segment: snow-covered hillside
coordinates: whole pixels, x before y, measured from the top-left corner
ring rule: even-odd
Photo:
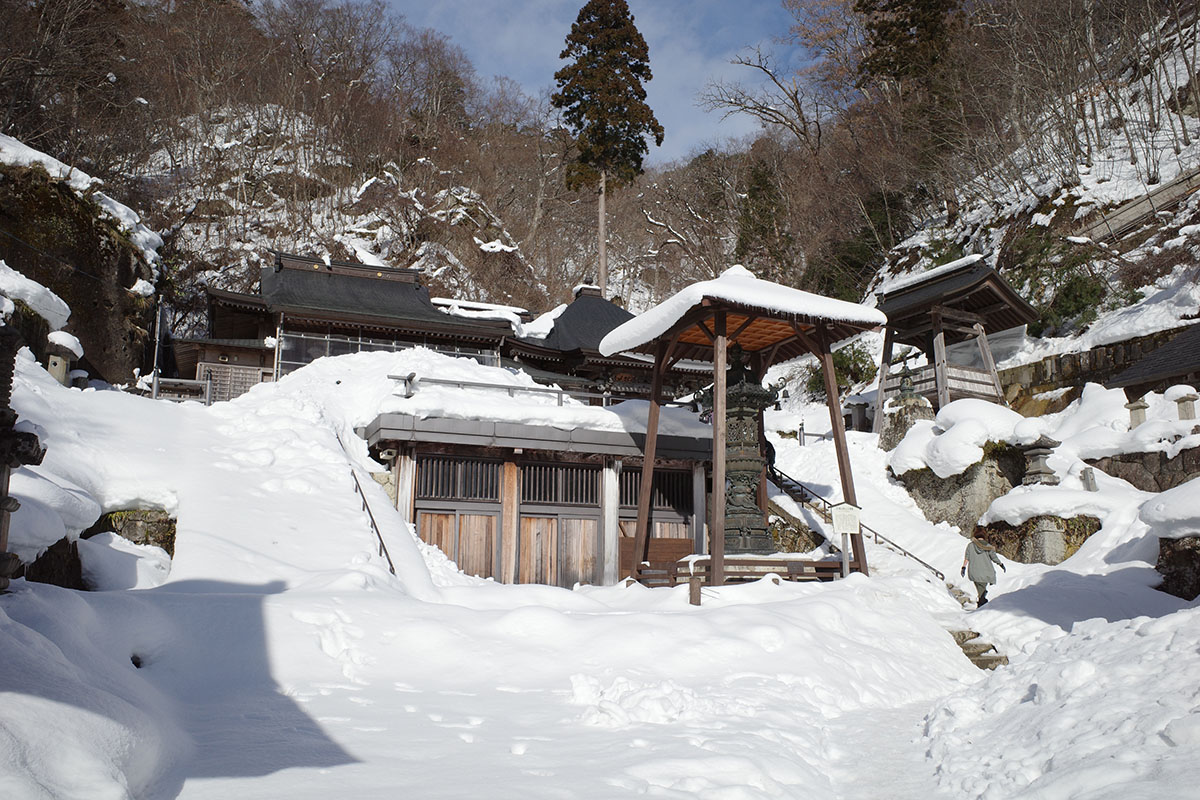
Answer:
[[[154,552],[94,539],[83,542],[82,557],[104,591],[82,593],[18,580],[0,600],[0,788],[14,798],[253,798],[399,795],[417,797],[795,797],[1128,797],[1131,791],[1182,798],[1200,777],[1194,760],[1200,692],[1186,677],[1200,667],[1200,610],[1151,589],[1153,541],[1135,512],[1115,513],[1082,552],[1059,567],[1010,564],[987,610],[967,614],[925,569],[872,544],[873,576],[820,585],[762,583],[706,590],[702,607],[688,606],[685,588],[506,586],[463,576],[439,552],[418,543],[365,472],[374,468],[352,429],[394,398],[385,375],[407,373],[405,359],[443,358],[418,351],[328,358],[212,409],[162,403],[118,392],[62,388],[27,358],[19,361],[15,407],[42,431],[46,460],[17,474],[52,486],[39,496],[43,512],[74,532],[85,523],[78,508],[161,507],[179,515],[176,551],[168,576],[138,563],[162,564]],[[863,433],[850,439],[865,520],[957,579],[964,539],[949,527],[929,525],[886,472],[886,456]],[[836,487],[832,447],[776,441],[782,467],[811,484]],[[988,674],[970,665],[946,630],[981,629],[1009,655],[1012,665]],[[397,572],[390,575],[354,490],[350,470],[358,471]]]

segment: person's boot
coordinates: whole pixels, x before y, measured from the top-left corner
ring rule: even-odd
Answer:
[[[988,603],[988,599],[986,595],[979,598],[977,602],[977,608],[981,608]]]

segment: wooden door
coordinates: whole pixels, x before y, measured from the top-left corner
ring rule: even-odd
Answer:
[[[454,512],[438,512],[420,511],[418,515],[418,532],[421,539],[429,544],[439,547],[450,559],[455,559],[456,555],[454,546],[455,540],[456,516]]]
[[[520,529],[518,583],[530,583],[557,584],[557,558],[558,544],[557,517],[542,517],[522,516],[520,520]]]
[[[480,577],[494,577],[495,569],[495,552],[497,533],[497,516],[493,514],[472,514],[462,513],[459,517],[457,565],[466,573]]]
[[[592,584],[600,583],[602,576],[598,573],[599,529],[598,521],[594,519],[562,518],[561,523],[560,541],[559,584],[570,589],[575,583]]]

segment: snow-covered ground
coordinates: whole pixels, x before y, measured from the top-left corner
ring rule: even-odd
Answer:
[[[1079,554],[1058,567],[1010,564],[986,611],[966,613],[927,570],[870,545],[874,574],[823,586],[769,583],[706,590],[702,607],[688,606],[685,588],[504,586],[463,576],[438,552],[418,543],[365,472],[373,468],[352,429],[384,405],[408,402],[388,392],[386,374],[406,374],[406,357],[436,371],[438,355],[417,353],[355,355],[321,361],[212,409],[158,402],[119,392],[62,388],[31,360],[21,359],[14,402],[23,420],[38,425],[48,452],[42,466],[17,470],[31,500],[14,519],[14,532],[46,526],[75,536],[101,508],[160,507],[179,515],[176,550],[167,575],[162,554],[98,537],[83,542],[82,558],[104,591],[82,593],[18,580],[0,600],[0,791],[12,798],[619,797],[640,794],[670,798],[1185,797],[1200,777],[1194,754],[1199,739],[1200,613],[1192,605],[1152,590],[1152,542],[1135,506],[1114,515]],[[929,524],[886,471],[887,459],[868,434],[854,434],[850,446],[865,520],[956,579],[964,542],[954,529]],[[831,446],[776,439],[780,467],[836,498],[838,485]],[[945,631],[965,626],[983,631],[1010,656],[1012,665],[989,674],[972,667]],[[398,572],[390,576],[353,488],[350,470],[358,470]],[[818,430],[819,408],[790,410]]]

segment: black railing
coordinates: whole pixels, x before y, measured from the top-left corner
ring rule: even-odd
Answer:
[[[832,504],[812,488],[772,466],[769,470],[769,475],[778,488],[795,501],[804,505],[816,506],[825,517],[829,517]],[[875,543],[886,547],[918,563],[930,571],[940,580],[945,581],[945,574],[898,544],[866,525],[860,524],[862,533],[871,537]]]
[[[394,564],[387,549],[380,529],[374,517],[352,462],[350,462],[350,472],[354,482],[356,493],[360,496],[363,510],[366,512],[371,530],[375,533],[378,541],[380,555],[386,559],[391,574],[396,575]],[[345,446],[340,437],[335,430],[335,436],[345,453]]]

